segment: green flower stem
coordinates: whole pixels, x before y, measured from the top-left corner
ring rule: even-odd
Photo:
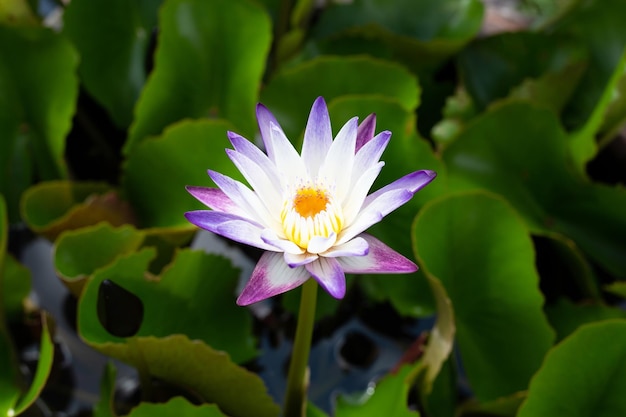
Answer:
[[[303,284],[296,331],[288,375],[283,417],[303,417],[306,403],[306,391],[308,384],[307,368],[314,324],[318,283],[312,277]]]

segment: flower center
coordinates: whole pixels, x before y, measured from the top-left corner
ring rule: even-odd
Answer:
[[[305,250],[308,250],[309,241],[315,236],[327,238],[333,233],[338,234],[343,225],[343,216],[339,207],[334,203],[332,195],[325,187],[307,185],[297,188],[293,194],[285,200],[281,216],[283,230],[287,238]]]
[[[329,199],[325,191],[321,189],[306,187],[298,190],[293,200],[293,207],[298,214],[303,217],[313,217],[322,211],[326,209]]]

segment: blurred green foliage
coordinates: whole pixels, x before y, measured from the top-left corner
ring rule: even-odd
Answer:
[[[444,0],[281,1],[277,0],[75,0],[57,7],[61,21],[37,14],[38,1],[0,1],[0,370],[0,415],[23,411],[40,395],[53,361],[52,337],[46,324],[41,331],[39,368],[30,382],[21,374],[12,328],[33,314],[24,302],[30,289],[30,274],[10,252],[12,231],[23,225],[53,242],[55,270],[78,300],[78,333],[92,348],[136,367],[147,385],[153,377],[178,387],[196,400],[193,404],[179,397],[162,404],[151,403],[148,393],[131,415],[240,416],[280,415],[259,376],[239,366],[259,355],[250,311],[234,305],[239,270],[223,257],[186,248],[195,230],[182,215],[201,206],[183,190],[186,185],[211,185],[205,170],[213,169],[244,181],[223,151],[228,145],[227,129],[255,140],[254,105],[262,101],[274,114],[294,144],[300,144],[310,105],[320,94],[327,100],[335,132],[349,117],[377,113],[377,131],[391,130],[394,135],[382,159],[387,163],[374,188],[418,169],[436,170],[436,181],[370,231],[395,249],[417,260],[422,270],[409,276],[359,276],[349,281],[369,303],[388,301],[401,316],[420,317],[440,313],[427,343],[425,358],[384,376],[369,399],[358,404],[343,396],[337,400],[336,416],[418,416],[406,406],[413,389],[424,416],[545,416],[622,415],[626,409],[622,364],[626,362],[626,323],[624,309],[626,270],[626,135],[621,133],[626,122],[626,3],[620,0],[580,0],[507,2],[519,12],[515,30],[493,31],[493,2]],[[98,316],[99,292],[107,279],[138,297],[144,315],[135,335],[113,335]],[[95,416],[113,416],[114,368],[107,369]],[[323,296],[319,298],[318,319],[335,315],[343,303]],[[457,380],[466,380],[472,393],[468,399],[458,396]],[[286,310],[295,311],[294,293],[283,296]],[[307,416],[325,415],[310,404]]]

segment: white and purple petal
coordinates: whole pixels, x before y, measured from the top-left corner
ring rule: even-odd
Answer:
[[[213,210],[235,214],[244,217],[248,217],[245,212],[240,209],[223,191],[218,188],[214,188],[194,186],[186,186],[186,190],[195,198]]]
[[[305,265],[314,261],[318,259],[318,255],[306,252],[301,254],[295,254],[284,252],[284,258],[285,262],[292,268]]]
[[[308,173],[311,178],[316,178],[320,167],[325,159],[333,141],[330,119],[325,101],[322,97],[318,97],[313,104],[309,116],[305,130],[301,155]]]
[[[391,138],[391,132],[385,131],[378,134],[358,151],[355,156],[353,169],[354,173],[352,179],[353,185],[359,178],[361,173],[365,172],[370,167],[374,165],[379,161]]]
[[[237,242],[245,244],[269,251],[280,251],[277,247],[271,245],[263,241],[261,237],[264,227],[257,223],[230,213],[206,210],[200,210],[184,213],[187,220],[199,227],[217,234]]]
[[[271,227],[275,221],[257,195],[242,183],[215,171],[209,170],[208,173],[210,177],[221,190],[238,206],[240,210],[244,211],[248,217],[267,227]]]
[[[374,137],[375,130],[376,126],[376,114],[371,114],[366,117],[358,127],[356,144],[355,151],[357,152]]]
[[[236,151],[244,155],[250,159],[263,170],[264,170],[271,180],[277,184],[280,184],[275,164],[269,159],[267,155],[260,150],[257,146],[243,137],[235,133],[229,131],[227,134],[231,143]]]
[[[421,189],[431,182],[436,176],[436,172],[429,170],[421,170],[410,173],[399,179],[378,190],[367,197],[364,203],[364,208],[368,205],[387,193],[401,189],[409,191],[413,194]]]
[[[243,306],[251,304],[274,296],[288,291],[301,285],[309,279],[309,274],[304,267],[291,268],[285,262],[282,253],[270,252],[265,252],[261,257],[252,273],[251,277],[237,300],[237,304]]]
[[[434,179],[436,175],[434,171],[423,170],[411,173],[399,179],[366,197],[353,223],[349,224],[341,233],[337,243],[343,243],[364,231],[374,224],[379,222],[385,216],[410,200],[413,196],[415,192],[422,188]]]
[[[369,251],[367,255],[363,256],[349,256],[336,258],[345,272],[358,274],[375,273],[411,273],[417,271],[417,265],[397,252],[390,248],[379,240],[370,235],[363,233],[359,237],[364,239],[368,243]]]
[[[275,153],[272,140],[271,139],[272,134],[271,133],[272,125],[276,126],[276,127],[282,131],[280,125],[272,113],[263,105],[259,103],[256,108],[256,113],[259,129],[268,157],[271,161],[275,162]]]
[[[334,258],[328,258],[320,257],[319,259],[304,266],[309,273],[313,276],[323,289],[335,298],[340,299],[344,297],[346,290],[345,274],[339,262]]]

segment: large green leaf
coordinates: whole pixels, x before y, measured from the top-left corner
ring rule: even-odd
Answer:
[[[24,316],[24,302],[31,290],[31,277],[30,270],[28,269],[11,256],[7,255],[4,260],[4,267],[0,260],[0,309],[3,309],[0,313],[0,320],[3,316],[8,323],[17,322]]]
[[[101,183],[62,181],[50,181],[40,183],[31,187],[25,192],[21,202],[21,209],[22,217],[32,230],[52,240],[65,230],[75,229],[105,221],[115,225],[120,225],[134,222],[133,216],[126,202],[120,200],[116,192],[112,190],[107,184]]]
[[[134,408],[128,415],[130,417],[152,417],[156,416],[163,417],[228,417],[222,413],[218,407],[214,405],[196,405],[192,404],[182,397],[176,397],[163,404],[146,403],[145,402]]]
[[[252,416],[265,417],[278,416],[280,410],[267,393],[262,380],[255,374],[234,364],[225,352],[216,351],[201,341],[194,341],[182,335],[173,335],[164,338],[146,337],[139,337],[132,339],[133,349],[126,349],[119,345],[110,345],[107,350],[110,355],[136,366],[141,373],[163,380],[194,393],[196,397],[206,402],[214,403],[227,415],[233,417],[245,417]]]
[[[360,57],[322,57],[279,72],[262,91],[261,100],[273,113],[289,138],[294,142],[304,130],[312,104],[318,96],[323,96],[330,105],[333,100],[344,95],[369,95],[385,97],[396,100],[404,110],[413,111],[417,107],[419,98],[419,89],[416,78],[398,64],[362,56]],[[348,119],[334,123],[337,130]],[[367,111],[366,115],[372,111]]]
[[[183,118],[218,117],[229,119],[246,134],[251,136],[255,131],[254,109],[270,43],[270,20],[265,11],[253,2],[245,0],[173,0],[165,3],[160,12],[160,30],[154,68],[138,101],[126,148],[127,152],[148,136],[158,134],[168,125]]]
[[[146,58],[157,9],[161,1],[119,0],[77,0],[70,3],[64,12],[63,21],[63,31],[73,42],[81,56],[79,70],[82,82],[89,93],[101,103],[120,127],[128,127],[132,120],[134,105],[146,80]]]
[[[93,346],[107,354],[117,357],[122,354],[127,355],[136,354],[134,339],[113,336],[102,324],[102,311],[111,311],[112,316],[117,314],[115,300],[103,300],[99,293],[103,281],[108,280],[139,298],[143,306],[143,318],[127,316],[127,320],[140,320],[136,337],[164,337],[174,334],[183,334],[192,339],[201,339],[214,348],[226,350],[236,362],[242,362],[250,359],[256,355],[251,330],[251,321],[248,312],[236,305],[234,293],[239,273],[225,258],[197,251],[181,250],[169,266],[157,278],[146,271],[156,252],[151,248],[144,248],[137,252],[119,256],[112,262],[95,272],[85,287],[78,306],[78,329],[82,337]]]
[[[409,392],[411,385],[408,377],[413,367],[407,365],[403,367],[394,375],[388,375],[378,383],[373,393],[364,403],[360,404],[351,403],[343,397],[339,397],[337,402],[335,416],[340,417],[379,416],[387,415],[397,417],[419,417],[419,412],[409,410],[407,405]]]
[[[39,347],[39,354],[37,362],[37,367],[35,373],[28,389],[19,399],[14,405],[13,410],[15,415],[21,414],[32,404],[37,400],[47,381],[51,371],[54,359],[54,345],[47,320],[46,314],[42,314],[41,317],[42,326],[41,339]]]
[[[96,225],[69,231],[63,232],[55,243],[54,252],[54,262],[55,268],[60,277],[69,285],[75,295],[79,295],[85,283],[86,279],[98,269],[107,265],[120,255],[131,253],[137,250],[144,240],[145,234],[128,225],[115,228],[109,224],[104,222]]]
[[[626,377],[626,320],[609,320],[583,326],[550,351],[546,357],[544,363],[532,380],[528,392],[528,396],[517,415],[519,417],[581,417],[585,416],[606,417],[626,415]]]
[[[626,3],[620,0],[588,0],[576,2],[565,17],[555,22],[550,29],[554,34],[569,36],[589,50],[589,66],[569,105],[565,116],[570,126],[580,126],[586,122],[598,104],[608,87],[619,62],[623,59],[626,45],[626,34],[623,30],[623,21],[622,17],[626,12]]]
[[[564,120],[567,126],[575,130],[570,143],[572,153],[578,169],[583,172],[586,163],[595,156],[597,149],[595,136],[602,128],[603,122],[608,112],[626,67],[626,34],[623,30],[622,16],[626,13],[626,3],[620,0],[588,0],[575,2],[567,14],[550,28],[552,34],[569,36],[589,50],[589,66],[564,113]]]
[[[67,177],[67,169],[63,158],[65,147],[65,137],[70,128],[78,90],[78,84],[75,72],[78,60],[72,45],[64,38],[49,30],[36,27],[0,26],[0,112],[0,193],[5,194],[8,204],[10,222],[18,221],[18,204],[21,193],[36,179],[50,179]]]
[[[233,130],[231,125],[223,121],[209,120],[191,121],[187,120],[168,128],[161,137],[138,144],[128,158],[122,182],[123,188],[135,211],[140,226],[154,228],[173,228],[193,230],[193,226],[185,220],[184,213],[191,210],[206,208],[187,193],[185,189],[185,185],[208,186],[215,186],[207,175],[208,168],[240,180],[244,179],[227,156],[224,149],[231,146],[227,137],[227,130]]]
[[[534,252],[528,229],[508,204],[502,198],[483,192],[475,192],[450,195],[428,203],[417,216],[414,225],[415,251],[426,273],[440,280],[451,299],[455,314],[458,344],[462,361],[473,390],[480,401],[490,400],[525,388],[534,372],[538,369],[545,354],[552,344],[555,335],[542,312],[543,297],[538,288],[539,278],[534,266]]]
[[[471,44],[458,55],[459,67],[464,84],[480,111],[496,100],[503,98],[514,92],[514,96],[521,96],[541,104],[548,105],[558,113],[570,96],[576,86],[585,67],[586,50],[571,39],[549,36],[541,33],[518,32],[502,34],[481,39]]]
[[[392,1],[378,0],[356,0],[351,2],[336,2],[326,9],[312,30],[313,38],[317,41],[314,45],[325,53],[340,54],[368,53],[375,56],[391,58],[402,63],[415,71],[434,67],[460,49],[477,34],[481,26],[483,11],[483,3],[473,0],[460,2],[453,0],[429,1],[396,0]]]
[[[626,241],[622,238],[626,233],[626,189],[591,183],[573,170],[568,148],[567,138],[554,114],[526,103],[509,103],[497,106],[473,121],[442,154],[448,169],[448,183],[451,189],[488,189],[505,197],[524,218],[533,232],[547,233],[558,232],[570,238],[587,254],[615,275],[626,278]]]
[[[0,325],[0,412],[4,416],[12,416],[17,415],[23,412],[33,403],[37,400],[47,381],[51,370],[54,357],[54,346],[47,321],[46,315],[42,313],[41,317],[42,327],[41,338],[38,355],[37,367],[35,373],[28,389],[24,393],[21,388],[21,382],[13,347],[10,339]]]
[[[626,319],[626,311],[617,307],[611,307],[604,304],[596,303],[591,303],[575,304],[566,299],[560,299],[555,303],[545,307],[546,313],[550,322],[557,333],[558,340],[562,340],[567,336],[571,334],[581,326],[585,324],[604,320],[617,318]]]

